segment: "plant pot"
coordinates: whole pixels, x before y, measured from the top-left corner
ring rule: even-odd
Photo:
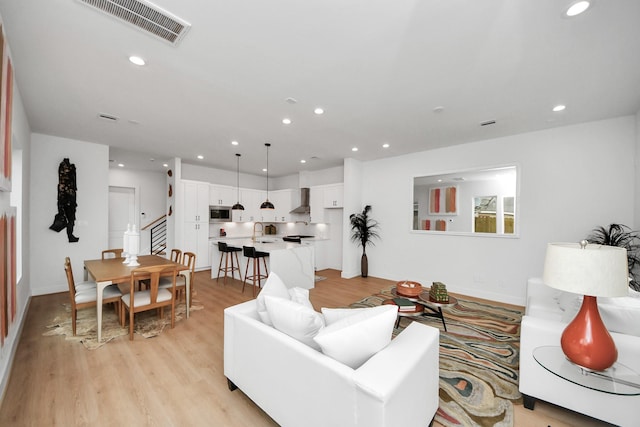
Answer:
[[[361,277],[368,277],[368,259],[366,254],[363,254],[361,258]]]

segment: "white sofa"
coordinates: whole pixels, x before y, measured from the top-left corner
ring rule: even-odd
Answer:
[[[570,382],[546,370],[533,358],[533,351],[540,346],[559,346],[561,335],[567,323],[572,319],[580,305],[579,296],[562,292],[546,286],[539,277],[528,280],[526,309],[521,326],[520,380],[519,389],[524,398],[525,407],[532,410],[537,398],[604,421],[621,426],[640,426],[640,388],[636,396],[624,396],[593,390]],[[640,374],[640,336],[635,335],[640,327],[640,310],[635,309],[640,300],[632,297],[624,297],[618,302],[611,298],[599,299],[599,308],[601,315],[615,342],[618,350],[618,362]]]
[[[232,391],[237,387],[283,427],[347,427],[351,426],[372,427],[425,427],[431,423],[438,407],[439,371],[439,333],[437,329],[413,322],[388,345],[357,369],[353,369],[261,322],[254,299],[228,308],[224,312],[224,372]]]

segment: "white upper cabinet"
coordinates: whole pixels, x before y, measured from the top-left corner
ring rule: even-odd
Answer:
[[[233,187],[227,186],[217,185],[211,184],[209,187],[209,204],[213,206],[232,206],[235,202],[234,198],[237,197],[236,193]]]
[[[241,189],[241,202],[245,208],[245,211],[240,211],[239,215],[234,216],[234,218],[239,217],[239,221],[246,222],[263,221],[263,213],[260,208],[260,206],[266,199],[266,191],[251,189]]]
[[[288,222],[292,221],[292,217],[290,211],[296,207],[293,204],[294,190],[289,189],[285,190],[269,191],[269,200],[273,203],[275,208],[273,212],[265,215],[263,215],[265,221],[272,222]]]
[[[310,189],[310,223],[325,223],[324,214],[324,187],[320,186],[312,186]]]
[[[329,185],[324,187],[323,199],[325,208],[343,208],[343,204],[344,184],[335,184],[333,185]]]
[[[184,195],[184,222],[209,222],[209,184],[195,181],[183,181]]]

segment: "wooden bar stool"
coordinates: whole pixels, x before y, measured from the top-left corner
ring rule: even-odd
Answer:
[[[243,246],[243,252],[245,257],[248,258],[245,270],[245,278],[243,282],[243,286],[242,293],[244,290],[247,280],[251,280],[253,285],[253,295],[255,298],[256,292],[256,288],[255,286],[257,280],[258,284],[258,288],[261,288],[261,280],[268,278],[268,269],[266,261],[266,257],[270,255],[266,252],[256,251],[255,247]],[[252,260],[253,266],[253,274],[249,276],[248,271],[250,260]],[[261,273],[260,258],[262,258],[264,265],[264,274]]]
[[[226,285],[226,279],[230,271],[231,277],[234,278],[234,271],[238,271],[240,281],[242,278],[238,256],[238,254],[241,250],[240,248],[230,247],[224,242],[218,242],[218,248],[221,255],[220,260],[217,279],[216,278],[217,282],[222,271],[224,273],[223,280],[223,284]],[[222,265],[224,259],[224,268]],[[234,254],[235,256],[235,265],[234,262]],[[229,259],[231,265],[229,267]]]

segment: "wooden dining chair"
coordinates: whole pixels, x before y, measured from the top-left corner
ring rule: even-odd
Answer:
[[[182,255],[182,263],[190,269],[181,274],[188,274],[190,281],[190,293],[193,297],[194,283],[194,276],[195,270],[196,254],[192,252],[184,252]],[[179,300],[184,293],[186,299],[186,278],[182,275],[178,275],[176,281],[176,300]],[[167,277],[161,277],[159,287],[162,288],[167,289],[171,287],[171,278]]]
[[[163,319],[164,313],[164,307],[171,307],[171,328],[174,328],[175,320],[175,293],[177,268],[173,265],[166,265],[161,265],[137,268],[131,272],[130,281],[130,293],[122,296],[121,324],[125,325],[125,311],[129,312],[129,330],[130,340],[133,340],[134,326],[134,314],[145,311],[159,309],[159,317]],[[172,277],[172,284],[170,288],[160,289],[159,286],[160,276]],[[138,291],[135,290],[135,283],[145,279],[149,279],[149,288],[144,290]]]
[[[71,265],[70,258],[66,257],[64,266],[69,288],[69,292],[71,305],[72,327],[73,335],[76,336],[77,310],[96,306],[97,302],[97,286],[95,282],[83,282],[76,286]],[[103,291],[103,304],[112,303],[115,305],[117,315],[120,319],[122,317],[121,308],[121,300],[122,294],[117,285],[109,285]]]
[[[108,249],[102,251],[102,259],[119,258],[123,258],[122,253],[123,253],[123,249]]]
[[[182,263],[182,251],[174,248],[174,249],[171,250],[170,260],[171,260],[178,263]]]

